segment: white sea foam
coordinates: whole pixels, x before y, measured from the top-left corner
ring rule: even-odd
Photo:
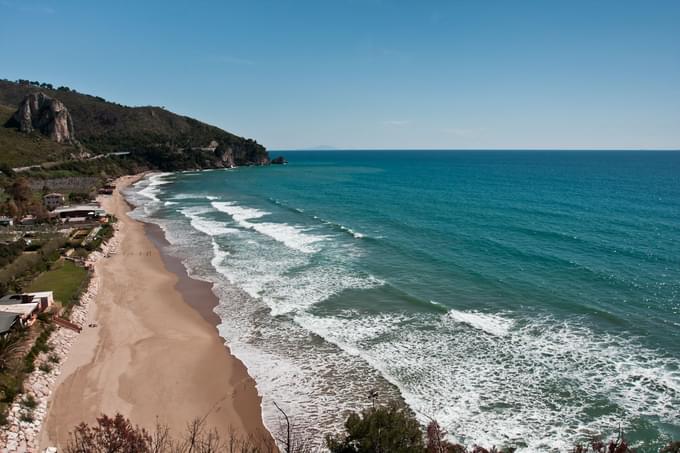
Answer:
[[[178,210],[185,216],[190,219],[190,223],[193,228],[201,232],[210,236],[214,236],[237,233],[237,229],[226,227],[223,222],[204,218],[200,215],[213,211],[211,208],[199,207],[189,207]]]
[[[241,222],[262,217],[271,213],[248,207],[243,207],[231,202],[212,202],[211,204],[215,209],[228,214],[237,222]]]
[[[343,225],[339,225],[342,230],[347,232],[353,236],[354,238],[359,239],[363,238],[365,236],[361,233],[357,232],[350,228]]]
[[[504,318],[498,315],[492,314],[488,314],[472,311],[460,311],[451,309],[447,315],[456,322],[463,323],[488,333],[492,335],[501,336],[507,335],[514,322],[512,319]]]
[[[320,266],[310,266],[308,254],[295,254],[282,247],[273,248],[270,244],[244,239],[226,261],[214,260],[213,264],[217,271],[252,297],[262,300],[269,308],[273,316],[302,311],[347,289],[365,289],[378,286],[385,283],[375,277],[350,271],[341,262],[330,262]],[[337,260],[345,260],[348,256],[341,256]]]
[[[305,253],[313,253],[319,250],[313,244],[326,240],[326,236],[309,234],[306,229],[284,223],[260,222],[250,222],[250,220],[257,219],[270,214],[269,212],[247,207],[240,206],[234,203],[228,202],[214,202],[210,203],[217,209],[230,215],[241,227],[254,230],[284,244],[290,248]]]
[[[137,193],[144,196],[155,202],[159,202],[160,201],[157,196],[160,192],[159,186],[166,184],[169,184],[173,181],[169,181],[162,179],[170,175],[173,173],[156,173],[158,174],[153,174],[146,179],[146,186]]]
[[[184,193],[180,193],[172,196],[171,199],[176,200],[184,200],[189,199],[200,198],[195,195],[191,194]]]
[[[202,267],[217,285],[220,304],[216,311],[225,322],[218,327],[235,354],[245,362],[263,397],[264,417],[268,427],[276,427],[277,413],[271,401],[281,403],[297,419],[324,428],[341,425],[344,411],[367,405],[366,390],[381,386],[381,376],[393,383],[423,421],[432,415],[462,442],[476,441],[488,446],[526,442],[521,452],[544,452],[551,448],[570,449],[574,441],[598,434],[608,435],[646,415],[677,426],[677,408],[680,404],[680,361],[641,347],[632,339],[599,333],[580,325],[576,320],[561,322],[546,318],[448,309],[446,313],[402,313],[374,314],[352,310],[321,316],[325,301],[347,289],[373,288],[384,283],[355,269],[352,259],[365,242],[350,240],[337,232],[325,242],[297,243],[292,245],[316,247],[323,245],[323,253],[307,254],[283,240],[264,241],[261,236],[311,234],[302,228],[265,233],[253,225],[290,225],[261,222],[270,213],[222,201],[211,206],[229,215],[241,228],[239,234],[226,237],[218,232],[226,225],[208,218],[212,207],[190,207],[185,217],[162,222],[169,240],[184,247],[195,272]],[[199,246],[214,253],[195,253]],[[216,223],[194,224],[196,220]]]
[[[541,452],[556,448],[566,452],[576,440],[586,440],[594,434],[612,435],[622,423],[623,428],[641,416],[657,417],[666,422],[677,423],[677,407],[680,402],[680,362],[640,347],[631,340],[597,333],[571,323],[558,323],[551,319],[532,320],[519,326],[501,321],[502,315],[488,316],[451,314],[439,315],[388,314],[368,316],[349,311],[340,316],[324,317],[301,313],[295,319],[300,325],[366,361],[400,389],[403,396],[424,422],[433,417],[462,442],[479,442],[486,445],[527,444],[520,452]],[[594,419],[590,414],[602,411],[602,401],[608,401],[612,409]],[[461,322],[474,328],[460,329]],[[491,336],[479,331],[494,330]]]

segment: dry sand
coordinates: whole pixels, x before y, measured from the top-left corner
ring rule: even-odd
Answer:
[[[103,200],[103,207],[118,217],[120,245],[116,254],[97,263],[96,270],[101,279],[100,289],[90,309],[89,318],[97,327],[84,327],[62,368],[62,374],[49,404],[47,416],[41,432],[41,446],[63,446],[74,426],[83,421],[91,423],[102,413],[111,414],[119,412],[146,429],[154,427],[157,420],[169,426],[174,433],[184,430],[187,423],[195,417],[206,417],[207,424],[226,436],[231,429],[242,436],[253,436],[271,441],[262,423],[260,400],[254,382],[241,362],[230,354],[216,330],[193,306],[201,306],[201,301],[186,302],[177,288],[178,276],[167,269],[159,251],[146,235],[144,225],[126,216],[129,206],[117,190],[114,195]],[[188,297],[215,297],[198,284]],[[134,182],[140,177],[123,177],[118,182],[119,189]],[[208,307],[215,302],[206,300]]]

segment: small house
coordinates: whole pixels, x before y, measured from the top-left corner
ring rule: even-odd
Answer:
[[[18,294],[14,294],[6,295],[0,299],[0,307],[5,306],[21,304],[36,304],[40,313],[44,311],[54,304],[54,297],[52,291],[43,291],[41,292],[37,292]]]
[[[22,327],[27,327],[32,325],[35,321],[39,313],[41,312],[38,303],[20,303],[18,304],[0,304],[0,313],[7,313],[16,315],[19,322]]]
[[[32,325],[36,320],[38,315],[48,309],[54,303],[53,292],[51,291],[6,295],[0,299],[0,335],[7,333],[12,327],[18,324],[22,327],[27,327]]]
[[[47,209],[51,211],[64,204],[65,199],[63,194],[59,193],[51,193],[44,196],[43,199],[44,205]]]

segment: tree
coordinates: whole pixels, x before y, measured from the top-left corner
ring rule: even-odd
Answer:
[[[7,217],[16,218],[19,214],[19,210],[14,200],[9,199],[2,208],[3,214],[9,216]]]
[[[6,176],[11,177],[13,177],[15,174],[14,170],[6,163],[0,163],[0,172]]]
[[[20,210],[24,209],[32,197],[32,191],[28,179],[22,177],[15,180],[12,184],[7,190],[7,192],[12,198]]]
[[[345,424],[346,432],[338,436],[326,436],[326,445],[331,453],[423,453],[425,449],[422,432],[417,421],[403,406],[394,403],[387,406],[374,407],[363,410],[360,414],[355,412],[349,415]]]
[[[113,418],[103,415],[97,419],[97,425],[92,427],[84,423],[77,426],[66,448],[66,453],[150,453],[153,439],[144,429],[133,425],[130,421],[118,413]]]

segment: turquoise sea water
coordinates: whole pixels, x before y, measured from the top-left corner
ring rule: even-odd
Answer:
[[[267,426],[276,426],[275,400],[304,425],[325,431],[341,424],[346,410],[364,407],[370,390],[377,389],[383,398],[402,397],[424,422],[433,416],[460,442],[520,446],[522,451],[546,451],[597,435],[611,436],[620,426],[645,452],[661,438],[680,438],[680,153],[646,152],[286,152],[290,165],[216,171],[153,175],[127,194],[138,206],[134,215],[162,226],[171,245],[168,252],[180,256],[193,276],[213,282],[219,299],[220,332],[257,381]]]

